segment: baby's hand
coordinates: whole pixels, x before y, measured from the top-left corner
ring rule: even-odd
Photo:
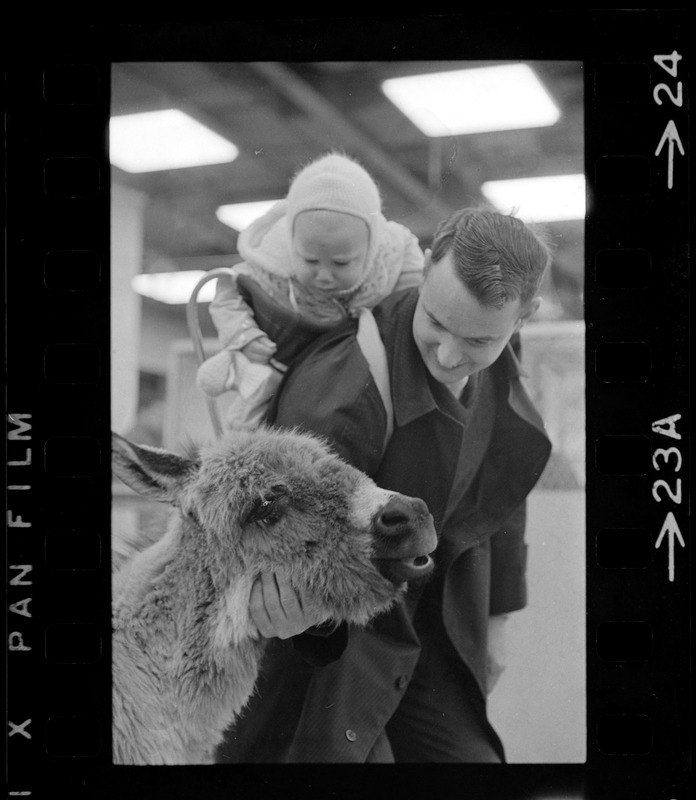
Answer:
[[[240,350],[252,363],[268,363],[270,359],[274,354],[277,348],[275,344],[266,335],[255,339],[250,342]]]

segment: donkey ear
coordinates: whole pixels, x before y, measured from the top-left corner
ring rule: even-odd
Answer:
[[[112,471],[127,485],[141,495],[163,502],[174,503],[180,490],[198,466],[196,461],[164,450],[145,445],[136,445],[112,431]]]

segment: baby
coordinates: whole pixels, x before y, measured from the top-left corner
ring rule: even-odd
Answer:
[[[330,153],[304,167],[291,182],[287,196],[239,234],[238,251],[244,260],[233,268],[234,276],[218,278],[215,298],[209,307],[223,350],[199,366],[196,383],[207,395],[216,396],[229,390],[236,390],[227,413],[228,422],[255,424],[261,419],[282,377],[283,365],[273,358],[279,347],[258,325],[253,310],[240,291],[236,278],[248,274],[277,307],[322,331],[358,314],[362,307],[372,307],[393,291],[421,284],[423,256],[416,237],[405,227],[382,216],[380,193],[373,179],[357,162],[343,155]]]

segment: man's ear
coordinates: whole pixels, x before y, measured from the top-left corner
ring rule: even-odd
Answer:
[[[425,278],[432,264],[431,254],[432,252],[430,248],[427,248],[424,252],[424,258],[423,271],[420,285],[418,289],[422,288]]]
[[[135,444],[117,434],[112,432],[112,472],[127,485],[141,495],[162,502],[175,503],[184,485],[195,471],[198,465],[196,461],[159,448]]]
[[[528,320],[536,314],[540,306],[542,298],[540,297],[536,297],[528,303],[521,313],[515,326],[514,333],[518,332]]]

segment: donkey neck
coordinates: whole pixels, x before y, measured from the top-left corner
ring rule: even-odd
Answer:
[[[161,540],[135,557],[114,580],[114,604],[115,647],[120,650],[119,656],[136,665],[142,659],[149,663],[148,670],[153,677],[152,685],[140,692],[133,685],[127,688],[134,707],[151,719],[162,721],[156,728],[162,732],[156,748],[162,753],[166,763],[178,763],[190,757],[195,761],[209,754],[247,701],[254,687],[263,645],[249,622],[248,605],[251,582],[240,575],[230,576],[230,588],[221,593],[216,589],[204,533],[185,520],[181,519],[172,525]],[[173,736],[166,732],[169,728],[177,733]]]
[[[173,519],[165,535],[157,542],[133,558],[114,578],[114,610],[116,619],[147,622],[151,626],[155,625],[162,636],[167,630],[175,645],[183,640],[196,643],[196,651],[217,661],[215,651],[224,651],[249,639],[255,639],[258,633],[249,616],[249,596],[254,576],[246,573],[243,565],[228,554],[214,552],[204,530],[191,518],[180,514]]]

